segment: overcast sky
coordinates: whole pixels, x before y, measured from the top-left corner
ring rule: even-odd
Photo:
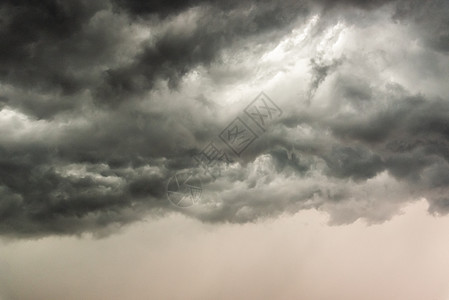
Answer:
[[[449,0],[386,0],[252,1],[216,0],[156,1],[126,0],[3,0],[0,4],[0,206],[0,300],[62,298],[68,285],[73,299],[173,299],[244,299],[245,291],[228,292],[237,281],[249,284],[250,299],[449,299],[449,285],[441,282],[448,273],[449,264],[441,249],[449,253],[448,235],[449,183]],[[206,168],[195,159],[211,142],[230,162],[215,160]],[[181,247],[184,260],[198,260],[203,269],[191,279],[182,277],[199,270],[192,263],[177,263],[171,259]],[[392,285],[368,286],[379,278],[381,273],[358,278],[371,267],[377,272],[387,272]],[[363,248],[344,279],[341,260],[351,260],[356,247]],[[171,193],[178,179],[186,175],[195,179],[175,193]],[[141,277],[155,278],[162,272],[159,287],[146,286]],[[390,271],[384,264],[410,250]],[[316,266],[307,259],[312,246],[318,249],[312,258],[321,261]],[[215,261],[212,253],[222,247],[228,251]],[[33,281],[38,274],[49,268],[49,277]],[[232,138],[232,129],[244,130],[246,135]],[[129,267],[147,261],[136,274]],[[423,274],[432,274],[433,282],[419,280]],[[200,193],[189,204],[194,185]],[[78,263],[63,261],[72,252]],[[329,277],[319,275],[329,262]],[[103,275],[123,270],[126,280],[116,275]],[[248,250],[267,247],[259,256]],[[76,267],[65,279],[61,270]],[[329,252],[322,247],[335,247],[336,257]],[[243,274],[233,276],[229,264]],[[290,278],[281,286],[281,273]],[[414,286],[404,290],[408,277]],[[79,282],[87,275],[91,284]],[[129,297],[131,286],[139,290]],[[326,290],[317,289],[321,279]],[[435,228],[435,238],[426,235]],[[116,253],[109,248],[124,247]]]

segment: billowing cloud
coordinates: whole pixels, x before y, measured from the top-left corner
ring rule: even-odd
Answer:
[[[65,1],[5,1],[0,4],[0,37],[4,44],[0,54],[0,235],[35,236],[105,230],[149,216],[159,217],[176,210],[208,222],[246,222],[309,208],[328,211],[334,223],[347,223],[362,217],[371,222],[380,222],[392,217],[407,202],[426,197],[432,213],[446,213],[449,209],[449,120],[447,35],[448,9],[446,1],[317,1],[95,1]],[[210,166],[214,176],[202,174],[202,196],[196,206],[182,210],[167,201],[167,181],[178,172],[197,171],[194,155],[213,141],[232,158],[233,162]],[[218,136],[238,116],[258,137],[237,157]],[[265,92],[283,112],[264,128],[243,111],[261,91]]]

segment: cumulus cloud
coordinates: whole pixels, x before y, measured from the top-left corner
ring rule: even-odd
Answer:
[[[334,223],[347,223],[363,217],[371,222],[380,222],[392,217],[406,202],[426,197],[432,213],[447,213],[449,206],[447,194],[449,181],[449,120],[447,35],[448,9],[446,1],[273,1],[87,1],[77,0],[61,2],[49,1],[3,1],[0,5],[0,37],[4,45],[0,51],[0,234],[15,236],[38,236],[50,234],[74,234],[107,230],[148,216],[159,217],[176,210],[208,222],[246,222],[308,208],[316,208],[329,212]],[[211,141],[231,156],[233,162],[214,165],[209,171],[218,176],[204,176],[202,200],[194,207],[182,210],[170,204],[166,196],[167,181],[177,172],[197,170],[194,156]],[[218,136],[236,116],[252,128],[257,138],[240,156],[234,155]],[[283,114],[265,127],[259,127],[243,110],[262,90],[282,109]]]

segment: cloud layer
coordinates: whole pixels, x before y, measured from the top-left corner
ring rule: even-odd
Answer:
[[[445,214],[449,209],[449,134],[448,5],[446,1],[252,1],[91,1],[74,0],[62,2],[49,1],[3,1],[0,5],[0,38],[4,44],[0,52],[0,234],[12,236],[40,236],[50,234],[78,234],[86,231],[99,232],[146,217],[160,217],[175,210],[209,222],[246,222],[306,208],[316,208],[329,212],[334,223],[348,223],[362,217],[371,222],[380,222],[392,217],[407,202],[425,197],[429,202],[431,212]],[[193,155],[212,141],[227,149],[217,136],[237,116],[245,117],[243,110],[263,90],[284,112],[262,132],[250,119],[244,120],[257,131],[258,138],[234,163],[217,165],[211,170],[220,176],[203,178],[203,193],[199,205],[182,210],[170,204],[166,194],[167,182],[175,173],[196,169]]]

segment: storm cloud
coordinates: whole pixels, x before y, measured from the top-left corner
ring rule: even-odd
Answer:
[[[433,214],[449,213],[449,51],[449,9],[447,1],[141,1],[134,0],[88,1],[24,1],[3,1],[0,5],[0,214],[0,234],[15,237],[114,231],[117,226],[146,218],[159,218],[176,211],[207,222],[247,222],[313,207],[328,212],[333,223],[347,223],[363,218],[370,222],[382,222],[394,216],[405,203],[425,198]],[[233,156],[233,162],[216,164],[210,170],[219,176],[205,178],[200,204],[181,210],[167,201],[167,181],[178,172],[196,170],[194,156],[212,140],[233,155],[218,136],[235,117],[245,117],[244,109],[263,90],[284,112],[262,131],[252,119],[243,119],[257,133],[257,139],[239,156]]]

